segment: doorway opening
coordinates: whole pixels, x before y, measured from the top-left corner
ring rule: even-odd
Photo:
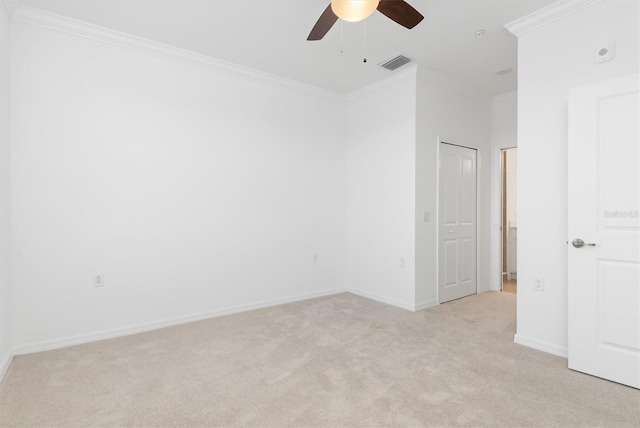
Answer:
[[[502,181],[501,190],[502,196],[501,219],[502,243],[501,247],[502,258],[501,262],[502,282],[501,288],[503,292],[517,293],[517,148],[510,148],[501,150],[501,162],[502,168],[501,175]]]

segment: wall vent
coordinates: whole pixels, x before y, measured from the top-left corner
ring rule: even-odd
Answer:
[[[384,68],[392,71],[397,69],[402,66],[412,61],[411,59],[402,55],[400,55],[383,63],[379,64],[380,66]]]

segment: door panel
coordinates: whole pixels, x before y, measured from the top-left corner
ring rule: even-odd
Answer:
[[[440,204],[439,217],[439,302],[444,302],[476,293],[476,190],[476,150],[443,143],[440,146],[439,197]]]
[[[444,285],[447,287],[456,285],[458,282],[457,255],[458,251],[458,244],[457,240],[446,240],[444,243]]]
[[[601,134],[597,140],[598,180],[598,212],[606,214],[600,217],[600,227],[611,230],[632,228],[637,230],[640,225],[640,219],[638,215],[639,199],[640,193],[637,185],[640,180],[638,160],[639,151],[637,138],[638,132],[638,93],[629,92],[599,99],[597,110],[600,125],[598,130]],[[619,187],[635,186],[634,191],[618,191]]]
[[[476,186],[475,165],[475,151],[473,152],[474,157],[468,156],[463,156],[460,158],[461,166],[461,196],[460,201],[461,205],[460,214],[460,223],[463,225],[474,225],[475,223],[476,212],[475,201]]]
[[[568,195],[569,201],[568,236],[569,368],[632,386],[640,389],[640,177],[638,173],[640,162],[640,94],[638,86],[638,74],[572,90],[569,102],[569,136]],[[575,247],[572,243],[575,238],[581,238],[587,245]]]
[[[462,246],[460,264],[461,262],[461,283],[467,283],[473,281],[474,277],[475,267],[474,258],[475,242],[472,238],[462,238],[460,241]]]
[[[611,347],[637,352],[640,348],[640,335],[635,329],[627,327],[631,325],[638,326],[640,321],[637,309],[637,304],[640,298],[639,287],[626,279],[629,278],[640,278],[639,263],[634,263],[605,260],[598,260],[598,283],[597,288],[598,298],[601,303],[598,313],[598,342]]]
[[[457,177],[458,173],[457,162],[458,160],[455,154],[444,153],[441,158],[442,170],[444,174],[443,181],[443,189],[444,193],[442,201],[444,205],[443,219],[445,225],[456,225],[458,222],[458,216],[459,212],[458,207],[458,182]]]

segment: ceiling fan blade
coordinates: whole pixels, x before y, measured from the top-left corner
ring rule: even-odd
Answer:
[[[308,36],[307,40],[318,40],[322,39],[331,28],[338,19],[338,18],[334,13],[331,7],[331,3],[325,10],[318,20]]]
[[[413,28],[424,19],[424,16],[406,2],[403,0],[381,0],[378,6],[377,10],[397,23],[409,29]]]

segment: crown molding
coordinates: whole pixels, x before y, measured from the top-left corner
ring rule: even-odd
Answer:
[[[314,86],[217,59],[201,54],[154,41],[53,13],[27,6],[20,6],[18,0],[4,0],[5,4],[15,6],[13,12],[10,16],[13,21],[32,25],[80,37],[169,60],[178,62],[242,79],[273,86],[305,95],[318,96],[340,104],[345,104],[347,96]]]
[[[517,100],[517,90],[516,90],[496,95],[493,99],[493,103],[505,101],[510,100]]]
[[[509,23],[504,26],[511,33],[518,37],[533,30],[537,29],[599,3],[605,0],[561,0],[530,14]]]
[[[348,94],[345,98],[346,102],[351,102],[359,98],[375,94],[389,89],[396,86],[410,78],[415,79],[417,75],[418,65],[414,64],[406,69],[395,73],[391,76],[380,80]]]
[[[19,0],[2,0],[3,5],[6,11],[9,18],[12,18],[16,11],[19,7],[20,5]]]
[[[442,73],[424,66],[418,66],[417,80],[440,87],[445,88],[452,92],[463,95],[473,97],[490,99],[490,95],[484,92],[469,86],[467,86],[452,78]]]

